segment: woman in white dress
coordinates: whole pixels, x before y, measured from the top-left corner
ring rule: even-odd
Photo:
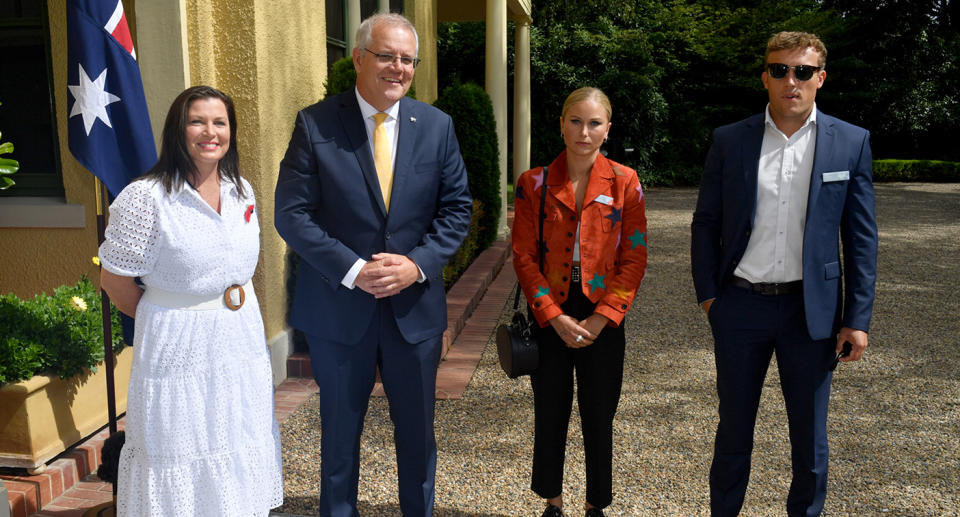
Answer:
[[[118,471],[118,515],[123,516],[265,516],[283,500],[279,429],[273,415],[272,376],[261,315],[251,281],[259,255],[259,228],[252,187],[239,175],[235,115],[232,99],[212,87],[200,86],[187,89],[174,100],[165,122],[159,160],[149,172],[126,187],[111,206],[105,242],[100,247],[102,285],[120,311],[135,317],[134,354],[125,424],[126,436]],[[134,277],[142,279],[143,289],[135,283]]]

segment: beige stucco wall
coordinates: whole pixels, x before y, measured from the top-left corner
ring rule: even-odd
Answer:
[[[249,180],[254,189],[261,228],[261,253],[259,266],[254,280],[269,340],[286,328],[286,246],[273,227],[273,195],[279,163],[287,146],[297,111],[321,98],[326,72],[326,38],[322,3],[304,2],[292,0],[187,0],[187,20],[191,83],[212,85],[228,93],[234,100],[237,110],[239,148],[242,174]]]
[[[50,0],[48,6],[50,29],[56,117],[66,203],[84,205],[84,228],[0,228],[0,287],[0,295],[12,292],[21,297],[32,297],[41,291],[49,293],[59,285],[76,283],[84,273],[95,279],[97,274],[89,259],[96,254],[97,246],[96,217],[94,191],[94,176],[85,170],[73,157],[68,148],[67,133],[67,112],[66,63],[67,57],[65,0]]]
[[[414,86],[417,100],[432,104],[437,97],[437,82],[438,74],[436,41],[437,33],[437,18],[438,0],[404,0],[404,13],[413,23],[418,33],[419,49],[419,56],[422,60],[421,64],[417,67],[414,78]]]

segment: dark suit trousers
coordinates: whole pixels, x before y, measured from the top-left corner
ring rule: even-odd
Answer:
[[[364,420],[378,365],[389,404],[397,455],[400,509],[404,517],[428,517],[433,514],[435,473],[437,457],[434,430],[435,385],[441,347],[441,336],[411,344],[404,340],[397,326],[390,299],[378,300],[370,327],[359,343],[342,344],[333,339],[337,329],[331,329],[331,336],[308,335],[313,373],[319,389],[321,405],[321,480],[320,513],[321,517],[357,517],[360,441]]]
[[[792,454],[792,480],[787,500],[787,514],[791,516],[816,516],[822,511],[826,493],[828,454],[826,423],[832,372],[827,370],[834,356],[835,339],[812,340],[806,328],[802,294],[770,296],[759,295],[738,287],[728,286],[712,305],[709,315],[714,337],[719,401],[719,421],[710,476],[711,512],[713,516],[736,516],[742,507],[749,477],[755,423],[762,388],[771,357],[775,352],[787,414]]]
[[[561,495],[567,433],[572,407],[574,372],[576,372],[578,407],[580,411],[586,467],[586,499],[594,506],[604,508],[612,502],[612,445],[613,422],[619,401],[622,381],[625,345],[625,335],[622,323],[619,327],[605,327],[596,341],[590,346],[578,349],[568,348],[550,326],[539,329],[537,336],[539,347],[539,367],[531,377],[534,396],[535,416],[535,435],[531,489],[545,499]],[[595,306],[579,289],[573,288],[567,300],[561,306],[565,313],[579,320],[591,315]]]

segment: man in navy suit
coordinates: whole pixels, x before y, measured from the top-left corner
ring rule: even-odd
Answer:
[[[464,239],[470,223],[472,203],[451,117],[432,107],[406,97],[417,63],[418,42],[414,26],[400,14],[379,14],[365,20],[358,29],[353,56],[357,77],[356,88],[300,110],[278,177],[275,213],[277,231],[301,258],[290,322],[307,334],[313,370],[321,399],[321,517],[357,517],[360,435],[378,366],[395,428],[400,509],[405,517],[425,517],[433,514],[436,453],[434,431],[435,379],[447,317],[442,269]]]
[[[761,79],[770,96],[766,112],[717,129],[706,161],[692,226],[692,271],[697,297],[710,322],[715,341],[719,418],[710,477],[711,512],[715,516],[737,515],[742,507],[749,476],[755,420],[764,379],[772,354],[776,355],[787,413],[792,454],[793,474],[786,507],[789,516],[813,516],[821,513],[826,495],[828,454],[826,419],[834,358],[849,342],[852,351],[840,361],[858,361],[867,347],[876,273],[877,241],[869,132],[817,111],[814,98],[825,79],[826,48],[814,34],[781,31],[769,40]],[[838,242],[843,244],[842,266]]]

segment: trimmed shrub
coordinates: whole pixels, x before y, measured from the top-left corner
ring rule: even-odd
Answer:
[[[483,215],[483,206],[480,201],[475,199],[473,202],[473,209],[469,231],[461,246],[443,269],[443,274],[445,289],[449,290],[469,266],[481,250],[478,250],[479,222]]]
[[[873,176],[875,182],[939,182],[943,183],[952,182],[960,182],[960,162],[956,162],[932,160],[906,160],[884,159],[873,161]]]
[[[37,374],[50,373],[64,379],[79,374],[85,369],[95,370],[96,366],[104,357],[103,330],[99,292],[85,276],[75,286],[60,286],[51,297],[43,293],[37,295],[31,300],[22,300],[11,293],[0,297],[0,385],[28,379]],[[111,306],[112,336],[115,353],[124,347],[118,309]]]
[[[354,87],[356,81],[357,75],[353,65],[352,56],[349,55],[336,61],[333,65],[324,84],[325,90],[325,99]]]
[[[469,185],[472,197],[482,203],[483,211],[478,223],[477,248],[475,254],[479,253],[491,245],[496,239],[501,208],[498,140],[492,104],[489,97],[481,87],[472,83],[454,85],[445,89],[434,103],[434,106],[444,111],[452,117],[462,156],[467,170]]]

